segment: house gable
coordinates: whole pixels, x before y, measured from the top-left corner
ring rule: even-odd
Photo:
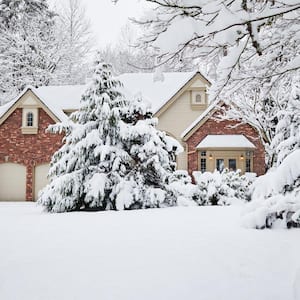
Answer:
[[[52,156],[62,144],[63,135],[48,133],[46,130],[50,124],[54,124],[60,121],[60,120],[35,92],[34,88],[26,88],[14,101],[2,107],[0,121],[0,166],[9,166],[21,165],[26,168],[26,173],[23,177],[23,183],[26,187],[26,200],[33,200],[38,195],[35,195],[35,187],[37,178],[35,174],[41,164],[48,166]],[[46,179],[46,174],[43,175]]]
[[[214,171],[217,167],[217,160],[223,160],[225,167],[229,168],[229,160],[235,160],[237,169],[241,169],[242,172],[249,172],[246,167],[247,158],[251,165],[249,166],[250,172],[254,172],[258,175],[264,174],[265,170],[265,153],[264,148],[255,129],[248,124],[242,124],[237,121],[224,120],[220,121],[213,118],[207,118],[203,123],[191,132],[190,132],[188,137],[186,137],[186,142],[188,146],[188,170],[191,175],[195,171],[200,171],[202,168],[201,163],[205,161],[206,165],[206,171]],[[204,143],[206,138],[215,136],[219,137],[227,135],[227,138],[222,137],[222,146],[215,146],[216,140],[213,142],[214,146]],[[250,143],[242,145],[234,142],[239,136],[244,136]],[[234,139],[230,138],[231,135]]]
[[[207,97],[206,90],[208,82],[200,73],[196,73],[193,77],[188,80],[182,87],[179,87],[178,91],[168,100],[154,116],[159,118],[158,129],[172,134],[182,145],[184,149],[186,144],[182,143],[181,134],[194,120],[198,118],[199,114],[207,108]],[[178,154],[177,163],[179,169],[187,169],[187,155],[185,151],[184,153]],[[196,95],[199,95],[204,102],[197,104],[193,102]]]
[[[25,109],[29,109],[29,108],[38,110],[38,108],[42,108],[51,118],[54,122],[59,122],[60,120],[45,104],[33,91],[32,88],[28,87],[20,94],[16,100],[13,100],[10,106],[8,106],[7,110],[4,112],[0,118],[0,126],[4,123],[7,118],[18,108]]]
[[[185,92],[190,92],[190,98],[191,96],[192,90],[199,90],[204,91],[206,103],[207,103],[207,101],[206,88],[210,86],[211,84],[200,72],[196,72],[193,77],[188,80],[182,87],[179,87],[178,91],[158,110],[155,114],[156,117],[159,117],[171,107]]]

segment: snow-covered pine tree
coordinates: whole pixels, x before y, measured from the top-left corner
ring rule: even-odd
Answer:
[[[176,198],[167,192],[167,185],[168,179],[175,167],[175,153],[179,147],[177,143],[155,128],[156,120],[152,118],[149,108],[140,100],[130,102],[125,100],[120,91],[121,83],[112,77],[110,66],[96,59],[92,83],[83,96],[80,109],[70,117],[74,120],[64,124],[53,125],[52,132],[65,132],[64,145],[57,151],[53,157],[49,174],[50,183],[41,193],[38,201],[50,212],[61,212],[85,209],[123,209],[156,207],[176,204]]]
[[[122,112],[125,108],[125,102],[119,91],[121,83],[113,78],[109,66],[96,59],[94,69],[94,73],[91,85],[82,97],[81,106],[79,110],[70,116],[73,119],[66,124],[55,125],[50,129],[55,132],[65,132],[64,145],[57,151],[53,157],[49,174],[50,178],[50,184],[42,191],[39,202],[46,207],[48,211],[59,212],[77,210],[84,208],[91,208],[108,209],[113,208],[113,203],[109,197],[116,180],[115,175],[117,174],[121,176],[126,174],[127,166],[125,165],[130,165],[130,158],[126,152],[119,146],[120,140],[119,134],[120,130],[119,125]]]
[[[118,209],[135,208],[147,208],[177,205],[177,195],[173,193],[169,186],[172,175],[176,168],[176,154],[183,150],[178,142],[164,133],[156,129],[157,119],[153,117],[150,107],[140,98],[138,97],[129,103],[127,114],[121,121],[121,129],[120,133],[124,148],[131,158],[133,163],[131,169],[121,183],[121,186],[116,188],[116,193],[120,194],[116,198],[116,204]],[[123,189],[128,194],[124,197]]]

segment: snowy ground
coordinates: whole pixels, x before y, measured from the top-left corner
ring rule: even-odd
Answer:
[[[132,300],[214,300],[281,300],[300,299],[300,263],[300,230],[267,230],[261,231],[244,229],[239,226],[239,207],[200,207],[120,212],[50,214],[42,213],[40,208],[31,203],[12,204],[0,203],[0,300],[67,300],[71,299]]]

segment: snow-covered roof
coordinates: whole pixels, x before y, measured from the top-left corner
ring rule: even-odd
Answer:
[[[208,135],[197,145],[196,149],[213,148],[247,148],[252,149],[256,148],[253,143],[248,140],[244,135]]]
[[[33,90],[35,89],[31,86],[29,85],[25,87],[19,95],[10,101],[5,104],[1,106],[0,107],[0,118],[17,102],[29,89]]]
[[[0,118],[6,113],[15,102],[14,100],[12,101],[11,101],[1,106],[0,107]]]
[[[156,112],[174,96],[178,91],[181,88],[197,73],[194,72],[167,72],[163,74],[164,80],[162,81],[159,80],[155,81],[155,77],[153,73],[126,73],[119,76],[118,79],[123,83],[125,90],[129,91],[133,95],[140,93],[144,99],[150,102],[154,113]]]
[[[43,99],[44,102],[48,104],[50,103],[54,106],[63,110],[75,110],[79,108],[81,97],[83,93],[87,87],[86,85],[63,85],[61,86],[46,86],[40,87],[36,90],[39,97]]]
[[[195,72],[167,72],[163,74],[163,80],[155,80],[155,77],[153,73],[126,73],[117,77],[124,84],[123,93],[130,98],[137,94],[141,94],[144,99],[152,104],[152,109],[154,113],[156,112],[165,104],[191,79],[195,76]],[[28,87],[14,100],[0,107],[0,119],[28,89],[32,90],[38,97],[53,113],[58,119],[62,120],[66,118],[64,111],[79,109],[82,94],[86,89],[88,85],[63,85],[61,86],[47,86],[36,88]]]
[[[62,121],[66,119],[67,117],[64,111],[72,110],[76,110],[79,108],[80,104],[81,97],[83,93],[87,87],[86,85],[64,85],[62,86],[46,86],[40,87],[36,89],[33,89],[33,91],[39,98],[53,113],[55,115]]]

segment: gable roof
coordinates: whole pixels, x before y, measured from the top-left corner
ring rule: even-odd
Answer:
[[[132,96],[133,95],[141,93],[145,100],[151,103],[152,109],[154,113],[158,112],[162,108],[190,79],[194,77],[197,73],[193,72],[167,72],[163,73],[164,81],[154,81],[154,73],[126,73],[119,76],[118,79],[123,83],[125,90],[130,92]]]
[[[60,86],[43,86],[34,90],[44,102],[51,105],[54,108],[62,110],[60,111],[69,110],[75,110],[80,107],[80,103],[81,97],[84,92],[88,86],[86,85],[64,85]]]
[[[154,81],[154,73],[126,73],[117,77],[123,84],[123,93],[130,99],[134,95],[141,94],[145,100],[151,103],[153,112],[156,113],[161,109],[181,91],[185,88],[188,83],[195,77],[200,76],[205,83],[210,85],[210,82],[199,72],[168,72],[163,73],[164,81]],[[45,86],[37,88],[34,88],[30,86],[26,87],[18,97],[6,104],[0,107],[0,119],[5,115],[28,90],[30,90],[36,95],[43,105],[49,109],[56,117],[60,122],[67,118],[67,117],[64,111],[70,111],[78,109],[80,105],[81,96],[88,86],[86,85],[65,85],[63,86]]]
[[[27,91],[32,89],[32,87],[30,86],[26,86],[23,91],[16,97],[10,101],[5,104],[1,106],[0,107],[0,119],[5,115],[8,110],[10,110],[19,99],[23,97],[23,96]]]
[[[2,124],[18,106],[19,102],[22,98],[22,97],[28,93],[33,93],[33,94],[37,99],[37,100],[44,109],[52,119],[56,122],[61,121],[67,118],[67,116],[61,110],[57,108],[54,104],[45,102],[39,94],[36,88],[29,86],[27,86],[19,95],[19,96],[2,106],[0,106],[0,124]]]

